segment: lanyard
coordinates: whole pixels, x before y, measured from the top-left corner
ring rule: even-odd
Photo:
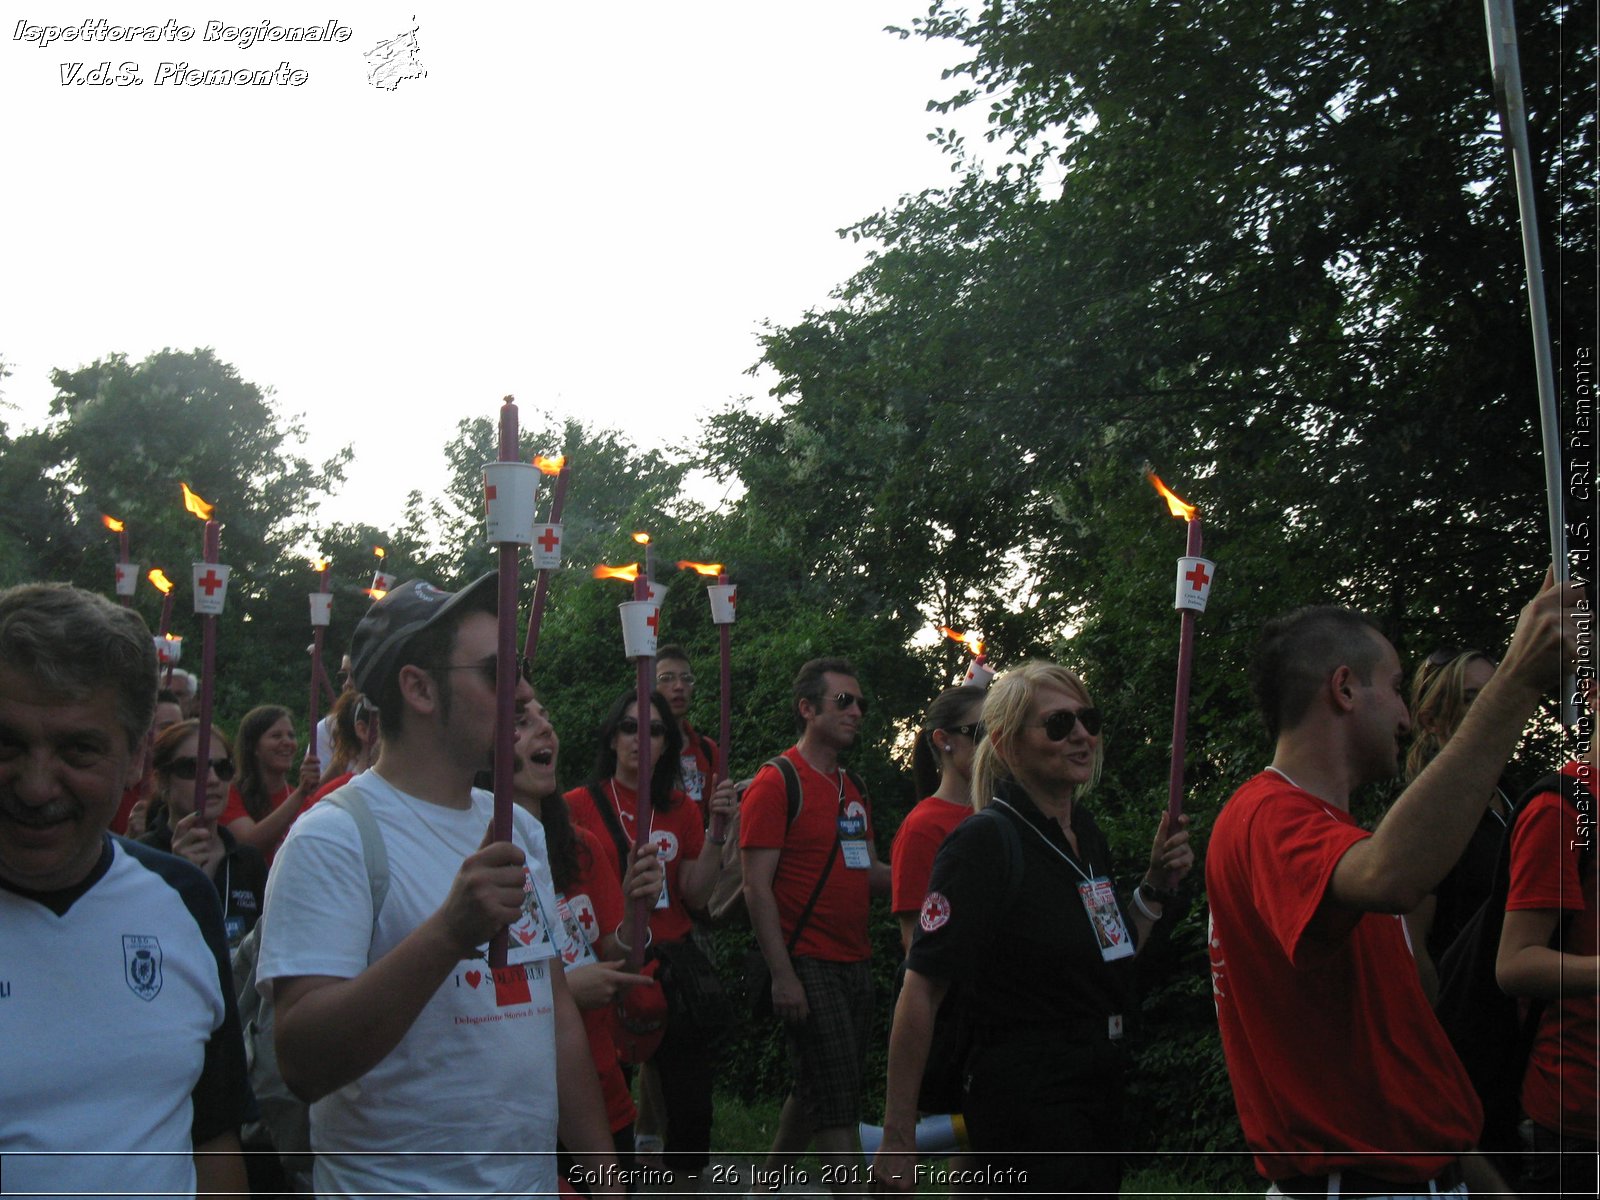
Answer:
[[[1027,828],[1031,830],[1043,843],[1072,867],[1086,883],[1093,884],[1093,877],[1082,868],[1065,852],[1047,838],[1042,832],[1006,801],[994,796],[993,803],[999,804],[1015,814]],[[1085,864],[1092,870],[1092,862],[1085,858]]]

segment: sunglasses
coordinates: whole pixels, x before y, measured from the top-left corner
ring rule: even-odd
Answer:
[[[636,736],[639,731],[639,723],[635,718],[627,717],[620,721],[618,727],[619,732],[625,736]],[[666,733],[666,726],[661,721],[652,721],[649,726],[650,736],[655,737],[664,737]]]
[[[1058,710],[1047,715],[1040,724],[1048,739],[1053,742],[1059,742],[1065,740],[1080,722],[1088,735],[1095,736],[1100,733],[1102,726],[1102,716],[1098,708],[1088,707],[1076,713],[1070,710]]]
[[[837,709],[841,711],[848,711],[853,707],[857,708],[864,717],[868,710],[868,702],[865,698],[851,693],[842,692],[835,694],[832,698]]]
[[[198,759],[192,755],[174,759],[164,768],[167,773],[180,780],[191,781],[197,777]],[[234,762],[229,758],[211,759],[211,769],[220,781],[226,782],[232,780],[236,770]]]
[[[491,687],[497,686],[498,678],[498,656],[492,656],[476,663],[445,666],[439,669],[446,672],[461,670],[478,670]],[[522,657],[515,660],[515,665],[518,677],[524,681],[532,683],[532,664],[528,658]]]

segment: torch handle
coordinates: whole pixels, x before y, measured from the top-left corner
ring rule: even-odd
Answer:
[[[499,605],[496,684],[497,688],[493,771],[494,789],[493,818],[493,841],[508,842],[512,840],[512,823],[516,693],[520,679],[516,659],[516,632],[517,544],[503,542],[499,548]],[[490,950],[490,967],[497,970],[506,967],[509,944],[509,929],[501,928],[492,940]]]
[[[651,702],[654,658],[640,656],[637,660],[637,682],[638,768],[636,776],[635,847],[644,845],[650,835],[651,786],[653,765],[650,726],[654,719],[654,711]],[[629,950],[629,969],[636,973],[643,964],[651,903],[649,899],[640,899],[633,902],[630,914]],[[635,595],[647,590],[641,579]]]
[[[322,675],[322,657],[325,629],[319,625],[314,631],[308,717],[309,730],[308,745],[308,754],[314,758],[318,757],[319,691]]]
[[[197,713],[199,723],[196,733],[196,767],[194,802],[194,811],[201,816],[197,819],[214,829],[214,824],[206,819],[206,789],[210,772],[210,747],[214,698],[213,689],[215,659],[216,615],[203,615],[202,619],[202,668]]]
[[[717,783],[731,777],[731,626],[722,623],[719,627],[720,651],[720,714]],[[727,818],[720,813],[712,818],[710,833],[713,840],[720,840],[726,837]]]

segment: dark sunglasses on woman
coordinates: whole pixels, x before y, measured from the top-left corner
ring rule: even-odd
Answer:
[[[618,728],[620,733],[626,736],[635,736],[639,731],[639,723],[635,718],[630,717],[621,719]],[[666,732],[666,726],[661,721],[652,721],[649,728],[651,737],[664,737]]]
[[[1077,712],[1063,709],[1048,714],[1040,724],[1049,740],[1059,742],[1070,736],[1073,730],[1080,722],[1088,735],[1095,736],[1100,733],[1102,726],[1102,716],[1097,708],[1090,707]]]
[[[165,768],[167,772],[177,779],[191,781],[197,777],[198,759],[192,755],[173,759]],[[211,769],[221,781],[226,782],[232,780],[235,774],[235,763],[229,758],[211,759]]]

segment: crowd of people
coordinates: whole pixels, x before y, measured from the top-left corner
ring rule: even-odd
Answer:
[[[751,928],[750,989],[784,1031],[790,1083],[765,1171],[772,1180],[809,1149],[833,1194],[917,1189],[927,1113],[956,1113],[964,1136],[947,1178],[964,1194],[1119,1194],[1123,1168],[1128,1020],[1140,1004],[1135,965],[1192,903],[1197,859],[1186,819],[1161,814],[1141,862],[1117,865],[1094,814],[1105,721],[1083,679],[1062,665],[1034,661],[933,699],[912,750],[918,795],[881,862],[872,797],[848,765],[871,695],[848,660],[813,658],[792,681],[795,741],[738,784],[690,720],[695,672],[681,646],[660,649],[650,704],[619,695],[592,738],[596,761],[583,786],[561,792],[557,723],[517,664],[513,837],[494,841],[489,780],[499,678],[497,579],[492,574],[453,594],[416,580],[392,589],[361,618],[342,669],[342,692],[305,754],[288,709],[264,704],[201,744],[192,677],[158,670],[150,632],[132,611],[66,585],[25,585],[0,593],[0,1047],[0,1165],[8,1193],[323,1194],[626,1195],[642,1182],[698,1191],[711,1161],[719,1044],[735,990],[706,953],[712,891],[731,883]],[[1552,683],[1578,660],[1590,621],[1581,586],[1547,583],[1524,609],[1505,654],[1441,650],[1407,680],[1397,652],[1370,618],[1344,608],[1297,609],[1264,629],[1251,680],[1274,753],[1221,809],[1204,862],[1212,993],[1240,1123],[1270,1196],[1398,1196],[1594,1189],[1600,939],[1593,838],[1595,750],[1519,795],[1504,767]],[[1498,986],[1522,999],[1527,1049],[1514,1082],[1493,1094],[1463,1064],[1432,1003],[1490,907]],[[311,1174],[241,1150],[263,1061],[239,1020],[239,986],[272,1009],[271,1068],[308,1109]],[[904,949],[888,1049],[886,1106],[872,1157],[861,1146],[874,1003],[870,903],[886,894]],[[1402,773],[1405,788],[1372,830],[1349,815],[1354,792]],[[1523,1144],[1488,1139],[1497,1107],[1509,1112]],[[236,978],[229,951],[251,946],[249,975]],[[1591,659],[1580,677],[1591,714],[1597,702]]]

